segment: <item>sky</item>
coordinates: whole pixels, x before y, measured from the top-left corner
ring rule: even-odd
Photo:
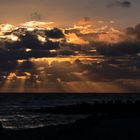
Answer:
[[[83,17],[89,17],[96,20],[103,20],[108,21],[113,20],[118,27],[123,28],[131,26],[135,26],[136,24],[140,23],[139,11],[140,9],[140,1],[138,0],[0,0],[0,23],[9,23],[14,24],[21,23],[27,21],[34,20],[49,21],[53,21],[61,25],[66,25],[71,24],[77,21]]]

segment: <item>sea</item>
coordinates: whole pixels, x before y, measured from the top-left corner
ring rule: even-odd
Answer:
[[[4,128],[11,129],[17,129],[15,130],[43,127],[51,125],[56,125],[72,123],[79,119],[83,119],[87,117],[89,115],[85,114],[62,114],[64,113],[59,114],[47,113],[28,111],[38,109],[44,107],[52,107],[61,106],[72,105],[76,105],[80,104],[84,102],[92,104],[96,101],[103,102],[101,101],[116,100],[121,100],[125,101],[129,99],[130,100],[138,100],[140,99],[140,95],[138,94],[91,94],[87,93],[81,94],[62,94],[58,93],[42,94],[41,93],[37,94],[14,94],[10,93],[12,94],[0,94],[0,122],[2,122]]]

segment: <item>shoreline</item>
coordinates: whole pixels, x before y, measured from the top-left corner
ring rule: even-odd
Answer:
[[[124,118],[120,117],[104,117],[106,116],[99,117],[95,119],[93,116],[90,116],[85,119],[78,120],[74,123],[69,123],[71,124],[53,126],[53,125],[45,127],[29,129],[21,130],[14,130],[2,129],[4,130],[0,132],[0,138],[3,140],[19,140],[19,139],[23,140],[28,139],[43,140],[47,139],[52,140],[52,139],[69,140],[74,139],[78,140],[82,140],[89,139],[87,140],[94,139],[106,139],[110,140],[113,139],[118,140],[133,139],[131,138],[136,139],[140,137],[139,131],[140,127],[140,118],[134,117],[129,118],[125,117]]]
[[[133,140],[139,138],[140,138],[140,132],[139,134],[140,126],[140,114],[139,110],[140,102],[139,100],[134,102],[129,100],[125,103],[118,100],[115,103],[111,101],[106,102],[99,103],[101,102],[97,102],[93,104],[81,103],[82,104],[64,106],[60,106],[45,108],[41,108],[36,110],[32,110],[33,111],[37,112],[44,113],[48,112],[54,114],[54,113],[59,114],[74,114],[78,113],[88,114],[88,117],[87,117],[83,119],[77,119],[75,122],[66,124],[54,125],[47,126],[43,127],[24,129],[20,130],[16,130],[6,129],[4,128],[0,130],[0,139],[3,140],[24,140],[28,139],[33,140],[70,140],[74,139],[75,140],[100,140],[104,139],[113,140]],[[31,110],[29,110],[27,111],[31,112]]]

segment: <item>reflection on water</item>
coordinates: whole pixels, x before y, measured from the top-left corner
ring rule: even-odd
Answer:
[[[61,92],[106,92],[133,92],[131,91],[139,92],[140,90],[139,86],[140,78],[140,64],[139,57],[115,57],[115,58],[100,56],[88,56],[82,55],[80,56],[63,57],[47,58],[33,58],[29,60],[21,60],[15,61],[1,62],[0,69],[0,91],[3,92]]]
[[[6,115],[0,116],[0,121],[3,122],[4,128],[15,129],[19,129],[34,128],[46,126],[53,125],[65,124],[74,122],[75,120],[80,119],[87,117],[87,115],[61,115],[45,114],[37,114],[20,112],[16,112],[16,114],[10,115]],[[6,119],[3,119],[4,118]]]

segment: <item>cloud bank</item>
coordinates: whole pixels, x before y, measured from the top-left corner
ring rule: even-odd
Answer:
[[[1,49],[0,51],[2,51],[1,56],[5,55],[4,58],[7,54],[7,51],[11,59],[15,58],[14,53],[14,52],[18,51],[20,52],[18,56],[23,56],[23,52],[24,52],[26,57],[23,58],[28,58],[37,56],[38,57],[42,56],[46,57],[50,55],[44,51],[55,50],[59,49],[63,46],[69,46],[70,50],[75,51],[74,47],[80,48],[79,46],[85,47],[85,48],[90,46],[90,49],[94,48],[95,49],[96,48],[98,53],[101,54],[109,56],[133,55],[140,53],[140,24],[139,24],[134,27],[129,27],[124,30],[125,31],[120,31],[112,27],[104,26],[94,28],[91,24],[87,24],[91,20],[87,17],[86,20],[84,19],[84,22],[80,22],[80,24],[73,26],[75,27],[63,28],[59,29],[59,28],[46,29],[42,28],[34,28],[36,29],[22,27],[16,28],[9,32],[5,32],[5,36],[11,37],[11,40],[7,38],[4,38],[0,40],[1,45]],[[31,54],[31,51],[34,51],[34,55]],[[17,60],[21,57],[16,57]],[[42,54],[44,55],[40,55],[40,50]]]

